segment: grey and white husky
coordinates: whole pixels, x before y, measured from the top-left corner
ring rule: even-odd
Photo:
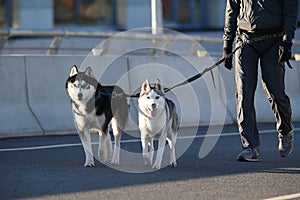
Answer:
[[[90,167],[94,166],[94,159],[91,144],[91,138],[90,131],[99,131],[99,144],[98,153],[99,159],[103,162],[111,161],[111,164],[119,165],[120,144],[121,136],[121,130],[123,130],[128,116],[128,107],[127,100],[122,89],[117,86],[102,86],[94,77],[92,69],[89,67],[83,72],[78,71],[77,67],[74,65],[71,70],[69,77],[66,82],[66,89],[71,101],[75,124],[85,152],[85,161],[84,166]],[[109,134],[109,126],[110,122],[112,126],[115,144],[114,145],[114,152],[112,149],[112,145],[111,138]]]
[[[179,122],[178,117],[176,113],[176,108],[174,103],[170,100],[165,97],[164,91],[162,86],[159,80],[157,80],[153,88],[146,79],[142,86],[140,94],[138,101],[139,113],[138,115],[139,127],[141,134],[141,139],[143,155],[145,161],[145,165],[152,165],[154,151],[153,140],[158,137],[158,147],[156,159],[154,165],[151,167],[154,169],[160,169],[165,145],[167,139],[170,149],[170,167],[176,167],[175,146],[176,140],[179,127]]]

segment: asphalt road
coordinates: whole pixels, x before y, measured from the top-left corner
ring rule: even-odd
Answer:
[[[207,127],[200,127],[194,140],[189,137],[181,138],[191,134],[189,129],[181,128],[177,145],[182,145],[187,140],[191,141],[189,147],[178,160],[178,166],[174,168],[166,167],[160,170],[141,173],[135,173],[123,172],[105,165],[97,161],[95,168],[87,168],[83,167],[84,154],[77,135],[20,138],[4,139],[0,140],[0,199],[132,199],[156,199],[261,199],[284,196],[284,199],[300,198],[300,141],[298,137],[300,130],[300,123],[296,123],[295,147],[291,156],[287,158],[280,158],[277,149],[277,135],[274,129],[274,124],[260,124],[261,136],[260,161],[253,163],[235,161],[236,156],[241,150],[239,137],[235,126],[225,126],[217,143],[209,154],[201,160],[198,155]],[[141,148],[139,141],[131,137],[123,136],[127,142],[122,143],[122,149],[139,153]],[[121,169],[131,169],[135,167],[145,170],[145,166],[132,166],[130,162],[126,162],[126,156],[121,154]]]

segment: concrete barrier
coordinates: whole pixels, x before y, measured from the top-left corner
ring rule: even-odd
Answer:
[[[21,56],[0,56],[0,72],[1,76],[0,81],[0,94],[0,137],[7,137],[19,135],[41,134],[42,130],[38,122],[38,120],[28,105],[27,80],[25,68],[24,63],[25,57]]]
[[[186,58],[171,56],[151,57],[133,56],[116,58],[105,56],[100,57],[95,56],[88,59],[83,56],[0,56],[0,72],[1,76],[0,83],[0,137],[33,135],[54,134],[70,132],[75,133],[75,128],[69,99],[65,90],[65,81],[73,64],[83,68],[90,66],[94,69],[96,76],[103,85],[116,84],[123,88],[127,94],[139,92],[141,85],[146,78],[153,83],[158,77],[165,87],[170,87],[198,73],[207,67],[211,66],[215,61],[208,58],[200,58],[192,57]],[[182,126],[205,125],[222,121],[227,124],[234,123],[236,116],[234,71],[228,71],[221,67],[214,69],[214,77],[216,88],[214,88],[212,79],[209,73],[192,83],[177,88],[167,93],[168,97],[176,102]],[[294,70],[286,69],[286,88],[292,102],[293,116],[293,121],[300,121],[300,75],[299,62],[292,62]],[[275,122],[269,103],[259,81],[255,101],[258,122]],[[130,108],[131,114],[128,129],[137,129],[137,99],[130,99]]]
[[[79,65],[83,59],[81,56],[69,57],[68,58],[59,56],[26,56],[25,65],[27,75],[28,89],[28,102],[31,108],[38,120],[44,133],[74,131],[75,128],[71,110],[70,101],[65,90],[65,82],[70,72],[71,67],[75,64]]]

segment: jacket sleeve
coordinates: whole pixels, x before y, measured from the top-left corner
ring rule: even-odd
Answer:
[[[283,3],[282,7],[283,21],[283,41],[292,42],[292,41],[294,37],[297,25],[298,11],[298,0],[283,0],[282,3]]]
[[[223,47],[226,48],[232,48],[232,45],[236,35],[237,25],[237,19],[239,15],[240,9],[240,0],[227,0],[225,15],[225,22],[223,40],[224,42]]]

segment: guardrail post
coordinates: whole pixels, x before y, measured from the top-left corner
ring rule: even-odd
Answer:
[[[151,0],[151,21],[152,35],[156,36],[157,35],[162,35],[163,33],[163,28],[162,30],[163,25],[162,8],[162,4],[161,0]],[[158,46],[157,43],[160,42],[154,39],[152,40],[153,46],[154,48],[150,50],[150,53],[148,54],[153,55],[162,54],[162,52],[160,50],[158,54],[158,52],[155,48],[155,46]]]
[[[162,24],[163,20],[162,13],[162,5],[161,0],[151,0],[151,16],[152,34],[154,35],[161,34],[163,33],[162,29],[163,25]]]
[[[62,38],[61,36],[58,36],[54,37],[50,45],[49,49],[47,53],[49,55],[53,55],[57,54],[59,47],[61,43]]]

